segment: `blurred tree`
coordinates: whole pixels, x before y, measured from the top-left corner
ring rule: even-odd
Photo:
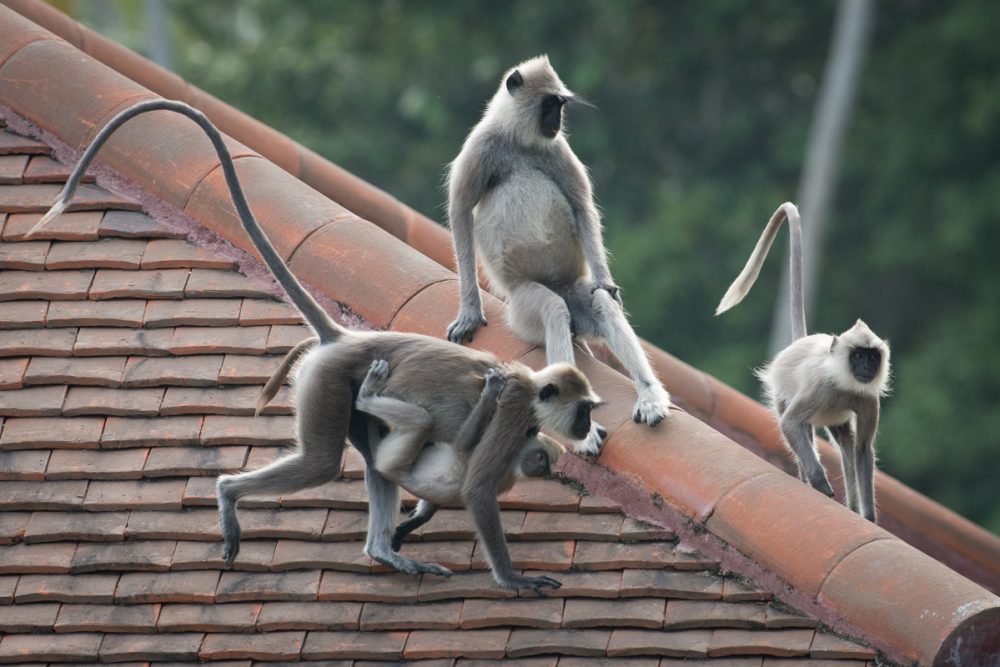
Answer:
[[[569,120],[573,146],[592,172],[605,216],[613,269],[640,334],[751,395],[760,394],[750,368],[764,362],[781,261],[769,262],[747,303],[718,320],[711,316],[718,299],[743,263],[773,207],[796,194],[817,84],[826,58],[835,6],[831,0],[810,3],[740,0],[673,3],[583,0],[461,2],[457,1],[170,0],[177,73],[310,147],[432,217],[442,220],[442,173],[491,96],[505,67],[545,51],[569,86],[597,102],[599,111],[574,110]],[[829,216],[818,300],[810,319],[814,331],[841,331],[860,316],[892,343],[896,394],[885,402],[879,446],[884,470],[999,533],[1000,499],[996,489],[1000,384],[1000,264],[995,260],[1000,238],[1000,46],[992,32],[1000,16],[1000,4],[985,0],[902,0],[878,4],[874,38],[843,155],[841,182]],[[146,47],[140,4],[121,1],[111,36],[141,51]],[[88,2],[61,0],[70,10],[87,11]],[[773,253],[785,253],[783,237]]]

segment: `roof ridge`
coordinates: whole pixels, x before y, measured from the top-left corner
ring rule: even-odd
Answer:
[[[1000,599],[790,477],[782,475],[732,441],[680,410],[655,430],[631,423],[631,385],[620,375],[593,359],[582,359],[580,366],[608,401],[601,420],[613,430],[598,466],[589,467],[638,484],[649,502],[676,512],[693,533],[709,533],[734,548],[734,565],[762,567],[774,575],[773,584],[786,592],[791,585],[832,616],[835,628],[860,629],[863,635],[894,658],[945,665],[952,649],[963,654],[985,644],[986,623],[1000,621]],[[454,313],[458,293],[453,274],[300,182],[269,162],[255,161],[240,173],[254,209],[285,258],[301,242],[290,263],[293,271],[334,299],[349,304],[380,329],[393,322],[444,321]],[[96,125],[123,97],[133,97],[137,85],[41,31],[14,12],[0,7],[0,26],[6,34],[26,37],[0,46],[0,102],[72,145],[81,147]],[[171,124],[166,142],[163,129],[151,123],[141,135],[123,130],[103,151],[101,160],[133,182],[168,202],[186,202],[183,211],[238,247],[249,248],[222,181],[210,177],[192,185],[188,175],[206,160],[207,144],[196,139],[197,128]],[[438,302],[418,314],[415,295],[439,281]],[[362,281],[377,259],[382,270],[378,281]],[[537,349],[521,357],[537,366],[545,362]],[[311,233],[317,221],[333,217],[341,221]],[[17,6],[40,11],[37,3],[17,2]],[[97,85],[105,95],[83,95]],[[806,532],[809,525],[822,525],[822,532]]]

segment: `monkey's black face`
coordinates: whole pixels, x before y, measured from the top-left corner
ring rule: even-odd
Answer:
[[[597,405],[588,401],[578,403],[573,423],[571,434],[574,439],[581,440],[585,438],[590,432],[591,426],[591,412]]]
[[[521,463],[521,471],[527,477],[535,477],[550,478],[552,474],[549,458],[545,450],[541,448],[531,448],[523,455]]]
[[[543,135],[548,138],[555,138],[561,129],[562,110],[567,98],[558,95],[548,94],[543,97],[540,106],[540,130]]]
[[[858,347],[851,350],[849,357],[849,362],[852,373],[859,382],[866,384],[872,381],[877,375],[880,369],[882,357],[881,352],[875,348],[866,348]]]

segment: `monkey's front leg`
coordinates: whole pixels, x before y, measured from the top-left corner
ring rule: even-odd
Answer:
[[[399,488],[384,477],[375,469],[367,467],[365,473],[365,479],[368,492],[369,512],[368,534],[364,550],[367,555],[377,562],[412,576],[416,576],[426,572],[450,578],[452,572],[448,569],[436,564],[417,561],[398,554],[392,547],[392,534],[399,507]]]
[[[449,216],[453,234],[453,240],[459,277],[461,297],[458,317],[449,326],[447,332],[448,340],[455,343],[471,342],[476,331],[487,323],[483,310],[476,271],[476,258],[474,240],[472,232],[472,205],[463,205],[451,204],[449,208]]]

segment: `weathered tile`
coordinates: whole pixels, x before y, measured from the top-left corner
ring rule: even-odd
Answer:
[[[591,542],[580,541],[577,545],[573,559],[575,567],[582,570],[620,569],[625,568],[658,569],[669,567],[673,564],[673,549],[670,543],[640,543],[636,544]]]
[[[289,303],[268,299],[262,299],[244,298],[240,316],[240,325],[247,326],[269,324],[298,324],[302,322],[302,317],[298,310]]]
[[[553,653],[578,656],[603,656],[607,650],[611,631],[595,629],[554,630],[515,629],[510,634],[506,652],[508,657],[515,658]]]
[[[77,338],[78,330],[74,328],[60,328],[56,329],[12,329],[0,330],[0,357],[18,357],[36,355],[59,357],[67,357],[72,354]]]
[[[307,633],[299,631],[289,631],[255,635],[237,634],[207,634],[198,654],[202,660],[246,659],[263,660],[298,660]]]
[[[663,626],[665,600],[657,598],[639,598],[614,600],[584,599],[567,599],[563,617],[563,627],[570,628],[601,627],[624,627],[658,629]]]
[[[307,601],[316,599],[322,572],[317,570],[276,573],[260,573],[224,572],[218,586],[217,602],[225,602],[252,600]]]
[[[199,356],[165,357],[151,357],[137,356],[129,357],[122,378],[122,385],[128,387],[191,386],[210,387],[216,385],[223,360],[223,355],[201,355]]]
[[[113,388],[120,385],[126,357],[33,357],[24,376],[24,384],[29,385],[60,384],[84,386],[99,386]]]
[[[618,541],[624,517],[616,514],[599,514],[589,515],[573,513],[541,512],[531,511],[526,514],[520,537],[525,540],[573,539],[591,541]]]
[[[369,633],[351,632],[334,632],[312,631],[307,634],[301,655],[304,660],[314,660],[399,660],[403,659],[403,649],[408,637],[406,632],[373,632]]]
[[[212,571],[190,571],[188,572],[165,572],[152,576],[146,573],[125,573],[121,575],[115,594],[116,601],[126,604],[179,602],[184,603],[210,603],[215,601],[215,591],[219,581],[220,573]]]
[[[94,415],[133,416],[137,417],[157,415],[160,411],[160,405],[164,392],[163,388],[127,389],[95,387],[70,387],[63,408],[63,414],[69,416]]]
[[[59,633],[74,632],[143,633],[152,633],[156,631],[157,606],[153,605],[63,604],[51,629]]]
[[[145,477],[178,476],[184,475],[195,476],[211,475],[215,476],[224,472],[242,468],[247,457],[247,447],[235,446],[223,447],[161,447],[152,449],[146,461],[142,471]]]
[[[184,297],[184,290],[188,277],[188,269],[139,270],[98,269],[89,290],[89,298],[94,299],[138,298],[157,299],[180,299]]]
[[[128,512],[33,512],[24,532],[23,539],[26,544],[63,541],[114,542],[124,540],[125,526],[128,519]]]
[[[80,331],[72,348],[73,354],[79,356],[104,356],[133,354],[151,356],[163,356],[169,354],[170,343],[173,333],[173,329],[161,329],[157,330],[91,327],[83,327]]]
[[[226,354],[230,353],[264,355],[269,327],[188,327],[182,326],[174,329],[169,349],[172,354]]]
[[[318,597],[319,600],[342,601],[409,602],[416,602],[418,598],[418,591],[421,586],[421,578],[398,573],[377,574],[373,575],[345,572],[325,571],[323,575]],[[466,579],[464,575],[456,575],[451,579]],[[459,594],[444,597],[461,597]]]
[[[823,632],[816,632],[810,650],[810,657],[820,659],[847,659],[874,660],[877,656],[877,651],[854,641]]]
[[[0,311],[0,330],[15,329],[36,329],[46,326],[46,315],[51,303],[47,300],[19,300],[17,301],[6,301]]]
[[[709,656],[764,655],[790,657],[808,655],[815,631],[808,629],[778,630],[765,630],[717,629],[713,633],[708,652]]]
[[[154,446],[181,446],[198,444],[202,420],[200,416],[161,417],[147,418],[125,418],[112,416],[108,418],[101,437],[101,447],[108,448]]]
[[[111,480],[116,479],[139,479],[143,477],[143,467],[148,455],[148,449],[130,449],[126,450],[58,450],[53,452],[46,473],[46,478],[51,480],[68,479]]]
[[[708,650],[713,631],[709,630],[694,630],[667,632],[648,630],[615,629],[612,633],[607,649],[607,656],[612,657],[652,655],[685,658],[703,658],[708,656]]]
[[[722,598],[723,579],[720,575],[706,572],[679,572],[675,571],[627,569],[622,574],[621,597],[633,597],[650,596],[685,599],[703,599],[716,600]]]
[[[136,571],[145,573],[154,572],[165,572],[170,569],[172,555],[175,548],[175,542],[166,540],[113,543],[79,543],[71,565],[73,573],[94,572]]]
[[[139,268],[146,242],[142,240],[107,239],[88,242],[75,242],[53,241],[46,258],[45,267],[49,270],[100,268],[134,270]]]
[[[50,632],[56,621],[60,605],[59,603],[38,603],[4,607],[0,607],[0,633],[17,633]]]
[[[221,538],[217,512],[207,509],[202,509],[183,512],[150,511],[136,509],[131,512],[125,535],[130,539],[155,540],[159,539],[200,540],[216,540]]]
[[[98,237],[97,231],[104,215],[103,209],[95,211],[72,211],[63,213],[32,236],[32,240],[96,241]],[[3,241],[23,241],[26,233],[38,223],[48,205],[37,212],[27,213],[16,213],[9,216],[3,230]],[[53,188],[56,186],[31,186]],[[79,200],[79,194],[74,197],[74,201]]]
[[[177,542],[171,563],[171,569],[175,571],[188,570],[223,569],[227,567],[222,561],[223,546],[221,541],[181,541]],[[241,539],[240,550],[232,566],[234,570],[250,572],[269,572],[276,546],[275,540]]]
[[[48,448],[69,449],[96,449],[105,420],[99,417],[65,418],[30,418],[9,418],[4,421],[2,435],[0,435],[0,448],[7,450]]]
[[[270,632],[284,630],[357,630],[362,609],[362,603],[309,601],[311,602],[264,602],[256,621],[257,632]],[[427,607],[410,607],[418,609]]]
[[[68,481],[0,481],[0,507],[5,511],[44,510],[67,510],[78,509],[83,505],[85,496],[88,490],[88,481],[84,480]]]
[[[163,604],[154,628],[160,632],[253,632],[260,607],[259,603],[230,603],[226,604]]]
[[[22,450],[18,451],[0,451],[0,480],[40,480],[45,478],[45,472],[51,453],[46,450]]]
[[[181,502],[186,483],[185,478],[176,480],[96,481],[90,483],[84,503],[85,509],[92,511],[99,510],[108,511],[112,510],[139,509],[180,510],[182,506]]]
[[[263,285],[237,272],[195,268],[191,270],[191,274],[184,295],[189,298],[211,298],[244,297],[263,299],[269,299],[272,295]]]
[[[184,238],[185,233],[172,230],[156,222],[145,214],[133,211],[109,210],[104,216],[98,230],[101,237],[136,238]]]
[[[0,390],[20,389],[23,385],[23,376],[29,364],[29,358],[10,358],[8,359],[0,359]]]
[[[0,391],[0,416],[9,417],[49,417],[58,415],[62,413],[64,400],[67,394],[67,386],[41,386],[7,391]]]
[[[235,444],[258,445],[284,445],[294,443],[295,437],[294,417],[281,415],[249,417],[221,415],[206,415],[201,433],[201,442],[206,445],[231,445]]]
[[[196,268],[219,269],[225,270],[234,268],[235,263],[205,248],[199,247],[185,240],[168,239],[150,240],[142,260],[142,269],[180,268]]]
[[[119,575],[115,574],[29,575],[22,575],[18,582],[15,600],[18,604],[40,602],[55,602],[89,604],[108,604],[112,602]]]
[[[562,624],[564,600],[555,598],[529,599],[513,601],[504,600],[474,599],[465,600],[461,607],[461,628],[466,629],[519,626],[538,628],[558,628]]]
[[[5,242],[0,242],[0,270],[44,271],[51,241],[24,241],[15,243]]]
[[[86,299],[94,274],[94,270],[35,271],[3,270],[0,274],[0,301],[8,301],[30,299],[61,300]]]
[[[251,384],[260,385],[265,383],[280,364],[281,357],[274,355],[261,356],[247,355],[227,354],[219,375],[219,383],[239,385],[244,384]]]
[[[145,312],[145,326],[151,328],[182,326],[200,326],[204,327],[235,326],[239,324],[239,316],[242,303],[242,299],[184,299],[182,300],[150,300]]]
[[[734,603],[715,601],[683,600],[671,600],[668,602],[664,628],[668,629],[729,628],[744,628],[748,629],[763,628],[765,623],[765,604],[752,602]]]
[[[137,634],[105,634],[100,649],[101,662],[146,661],[160,661],[177,660],[194,661],[198,659],[198,651],[205,637],[204,633],[174,633],[159,635]]]
[[[103,301],[55,301],[49,306],[46,321],[48,327],[141,327],[147,302],[140,299],[118,299]]]
[[[5,636],[0,643],[0,662],[63,662],[72,661],[81,662],[92,661],[98,654],[104,635],[97,633],[69,633],[60,635],[46,634],[13,634]]]

